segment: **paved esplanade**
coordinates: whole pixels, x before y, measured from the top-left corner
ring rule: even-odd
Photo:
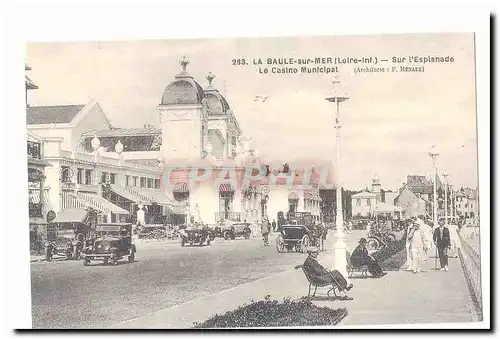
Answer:
[[[179,242],[167,244],[157,243],[137,244],[136,262],[130,265],[126,260],[118,266],[104,266],[100,261],[93,262],[91,266],[85,267],[82,261],[71,261],[37,262],[31,264],[32,286],[33,320],[33,328],[59,328],[104,327],[133,318],[143,316],[158,310],[191,300],[201,296],[214,293],[286,270],[303,261],[304,255],[299,253],[279,254],[276,250],[272,236],[272,246],[264,247],[260,238],[238,239],[232,241],[216,240],[208,247],[181,247]]]

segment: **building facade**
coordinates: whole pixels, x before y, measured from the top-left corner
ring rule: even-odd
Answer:
[[[211,224],[223,220],[257,222],[263,218],[276,219],[279,211],[310,212],[316,221],[320,219],[319,175],[311,166],[274,168],[263,163],[251,142],[251,138],[244,137],[235,115],[226,99],[213,84],[214,74],[207,75],[208,84],[205,89],[187,72],[188,61],[184,58],[181,62],[182,69],[165,88],[158,106],[160,129],[149,125],[142,128],[119,128],[112,126],[96,99],[84,105],[68,105],[27,107],[27,128],[30,134],[39,140],[45,152],[45,160],[51,165],[46,170],[45,184],[42,190],[52,211],[56,214],[63,210],[77,207],[97,209],[100,222],[137,221],[137,210],[146,210],[146,223],[180,223],[195,221]]]

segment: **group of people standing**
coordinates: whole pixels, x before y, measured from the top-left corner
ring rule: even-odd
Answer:
[[[406,263],[405,268],[417,274],[421,272],[421,264],[429,258],[433,253],[439,260],[441,271],[448,271],[448,263],[449,251],[451,251],[453,257],[457,257],[458,251],[460,247],[460,241],[458,233],[458,228],[455,224],[445,226],[445,219],[440,219],[437,227],[433,228],[430,224],[426,222],[421,218],[407,220],[406,243]]]

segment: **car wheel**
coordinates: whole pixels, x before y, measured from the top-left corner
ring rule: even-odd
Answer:
[[[244,233],[244,237],[245,239],[249,239],[251,234],[251,231],[250,230],[246,230]]]
[[[223,236],[225,240],[227,240],[231,239],[231,235],[229,231],[225,231],[227,232],[224,232]]]
[[[90,259],[86,258],[84,258],[83,264],[85,265],[83,266],[88,266],[90,263]]]
[[[131,251],[131,253],[128,257],[128,261],[132,263],[133,262],[135,261],[135,252]]]

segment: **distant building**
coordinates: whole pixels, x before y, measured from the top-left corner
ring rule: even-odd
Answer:
[[[478,219],[478,191],[470,188],[462,187],[456,192],[455,197],[455,204],[456,212],[459,217],[462,216],[468,219]]]
[[[421,175],[408,175],[406,181],[400,189],[399,194],[395,199],[395,204],[403,210],[403,217],[408,218],[421,216],[428,217],[432,217],[433,211],[434,188],[432,179],[430,180]],[[438,217],[444,216],[445,211],[444,207],[445,197],[445,187],[438,175],[436,179],[437,205],[437,211]],[[451,192],[448,186],[448,211],[450,214],[451,208]]]
[[[372,181],[371,191],[368,188],[351,196],[351,207],[353,216],[371,217],[382,216],[396,218],[401,218],[401,212],[400,208],[394,205],[394,201],[396,192],[388,191],[384,191],[381,187],[380,180],[376,174]]]

